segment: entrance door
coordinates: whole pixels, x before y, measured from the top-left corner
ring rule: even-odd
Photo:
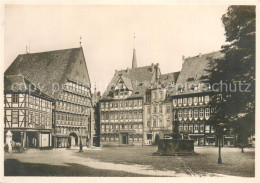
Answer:
[[[74,146],[78,146],[78,135],[75,133],[73,132],[69,134],[70,138],[69,139],[69,143],[70,147]]]
[[[159,141],[159,135],[157,133],[155,136],[155,145],[158,145]]]
[[[128,144],[127,141],[127,135],[124,134],[123,137],[123,144]]]
[[[38,145],[37,142],[38,144],[37,140],[38,142],[37,138],[38,140],[37,136],[37,132],[27,132],[27,147],[32,148],[37,148]]]

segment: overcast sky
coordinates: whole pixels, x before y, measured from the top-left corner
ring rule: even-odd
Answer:
[[[114,6],[110,5],[106,6],[84,5],[7,5],[5,11],[4,34],[5,42],[4,47],[5,61],[4,65],[6,70],[17,55],[25,53],[26,47],[30,42],[30,47],[31,53],[45,51],[79,47],[79,37],[82,36],[82,44],[88,69],[90,76],[92,87],[97,83],[97,89],[103,92],[115,72],[115,69],[120,70],[131,66],[133,47],[133,35],[136,34],[135,44],[138,67],[148,65],[159,62],[162,74],[171,72],[180,71],[182,63],[182,54],[186,57],[219,50],[225,42],[224,30],[221,20],[221,16],[227,11],[227,6],[148,6],[144,5],[134,6]]]

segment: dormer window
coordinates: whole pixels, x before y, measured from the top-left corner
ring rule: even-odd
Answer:
[[[207,75],[202,75],[200,79],[203,80],[208,79],[210,77]]]
[[[191,77],[186,80],[188,81],[195,81],[195,78],[193,77]]]
[[[186,87],[183,87],[179,86],[178,89],[179,92],[183,92],[185,88]]]

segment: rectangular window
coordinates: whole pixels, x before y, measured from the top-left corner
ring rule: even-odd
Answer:
[[[39,112],[35,113],[35,123],[38,124],[39,124],[39,113],[37,113]]]
[[[149,121],[151,120],[147,121],[147,127],[150,128],[151,126],[151,122]]]
[[[201,104],[204,100],[204,97],[202,96],[199,97],[199,101]]]
[[[205,96],[205,102],[208,103],[209,101],[209,96],[207,96],[209,95]]]
[[[184,131],[188,131],[188,124],[184,124]]]
[[[114,105],[115,108],[119,107],[118,106],[118,102],[115,102]]]
[[[142,104],[142,100],[139,100],[139,106],[143,105]]]
[[[146,94],[146,99],[147,101],[151,101],[151,95],[149,93],[147,96]]]
[[[178,118],[181,119],[182,119],[182,110],[179,110],[178,114]]]
[[[18,103],[19,99],[19,94],[12,94],[12,103]]]
[[[194,126],[194,131],[198,131],[198,125],[196,123]]]
[[[194,111],[194,118],[198,118],[198,108],[195,108]]]
[[[187,109],[184,109],[184,118],[187,118]]]
[[[189,126],[189,131],[192,132],[193,132],[193,125],[191,123]]]
[[[180,124],[179,129],[180,132],[183,131],[183,126],[181,125]]]
[[[18,112],[19,111],[12,111],[12,123],[14,124],[18,124],[19,119]]]
[[[194,103],[197,103],[198,101],[198,97],[194,97],[193,99]]]
[[[193,118],[193,110],[191,109],[189,109],[189,118]]]
[[[204,132],[204,125],[202,123],[200,126],[200,132]]]
[[[176,106],[177,104],[177,99],[173,99],[173,105]]]
[[[205,108],[205,117],[209,118],[210,114],[210,108]]]
[[[134,119],[137,119],[137,112],[134,112]]]
[[[162,113],[163,111],[162,106],[159,106],[159,112]]]
[[[156,119],[153,119],[153,127],[157,127],[157,123]]]
[[[181,105],[182,103],[182,98],[179,98],[178,100],[178,104]]]
[[[129,112],[129,119],[132,119],[132,114],[133,113]]]
[[[183,104],[187,104],[187,98],[183,98]]]
[[[29,117],[29,123],[32,123],[33,121],[33,114],[34,113],[30,112]]]
[[[153,109],[153,113],[156,113],[157,109],[156,111],[156,106],[154,106]]]
[[[159,121],[159,127],[163,127],[163,122],[161,118]]]
[[[200,108],[200,112],[199,117],[202,118],[204,117],[204,109],[202,108]]]
[[[192,103],[192,97],[189,97],[188,100],[188,104],[191,105]]]
[[[139,112],[139,119],[142,119],[142,112]]]

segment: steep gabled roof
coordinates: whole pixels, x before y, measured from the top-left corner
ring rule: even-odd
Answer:
[[[169,86],[174,87],[175,84],[178,78],[180,72],[174,72],[172,73],[164,74],[160,75],[159,79],[158,80],[158,81],[153,84],[153,89],[155,89],[159,87],[162,88],[168,87]]]
[[[156,67],[158,66],[154,65],[149,65],[151,66],[147,66],[129,69],[126,70],[116,71],[110,83],[102,96],[102,99],[112,99],[112,93],[111,93],[113,86],[115,86],[117,83],[120,77],[126,78],[128,79],[127,84],[130,80],[133,88],[133,90],[131,96],[128,97],[131,98],[143,97],[145,94],[146,89],[155,81]]]
[[[178,95],[189,94],[202,92],[209,91],[209,87],[200,87],[199,90],[191,90],[187,87],[197,86],[201,86],[203,85],[198,85],[206,81],[209,74],[207,70],[209,69],[210,65],[209,65],[211,60],[213,59],[214,60],[222,58],[225,55],[219,51],[215,52],[196,56],[187,58],[186,58],[183,64],[182,69],[178,77],[174,90],[171,94],[171,96]],[[180,87],[183,90],[182,93]]]
[[[4,77],[4,91],[7,92],[29,92],[32,94],[36,94],[36,95],[51,99],[51,97],[42,92],[41,91],[41,90],[33,85],[33,83],[32,83],[23,76],[21,75],[8,75]]]
[[[119,77],[122,78],[122,79],[124,83],[127,88],[127,89],[132,90],[133,90],[133,87],[130,79],[129,79],[124,76]]]
[[[44,92],[49,95],[54,97],[54,98],[58,96],[58,92],[53,92],[53,86],[58,85],[61,87],[65,83],[66,79],[69,79],[80,83],[85,85],[90,86],[90,81],[88,73],[86,66],[81,66],[81,68],[77,69],[80,74],[85,77],[75,77],[74,72],[75,74],[75,68],[78,67],[78,62],[85,62],[83,51],[81,46],[80,48],[76,48],[60,50],[51,51],[36,53],[31,53],[18,55],[18,56],[5,72],[5,76],[10,75],[22,75],[37,86],[44,86]],[[81,69],[84,68],[84,70]]]

